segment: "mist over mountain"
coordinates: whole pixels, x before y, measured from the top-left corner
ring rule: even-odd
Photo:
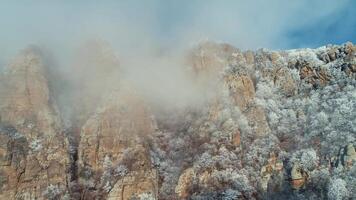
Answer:
[[[74,2],[44,1],[0,2],[0,22],[4,28],[0,33],[0,199],[32,200],[101,199],[115,200],[192,199],[196,200],[215,199],[231,200],[240,199],[356,199],[356,75],[355,16],[353,9],[354,1],[300,1],[296,2],[274,1],[151,1],[110,1],[103,3],[78,1]]]

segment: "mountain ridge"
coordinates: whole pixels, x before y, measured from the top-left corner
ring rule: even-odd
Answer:
[[[151,104],[141,90],[119,73],[123,66],[105,44],[91,44],[82,55],[84,61],[90,56],[89,61],[75,63],[79,67],[73,77],[73,83],[69,81],[69,91],[52,89],[61,86],[61,82],[53,83],[55,74],[48,75],[42,70],[44,63],[38,50],[26,49],[0,77],[0,116],[1,132],[0,155],[0,197],[11,199],[254,199],[292,199],[355,198],[356,173],[356,115],[356,47],[351,43],[325,46],[315,49],[297,49],[282,51],[273,51],[262,49],[255,51],[242,51],[228,44],[205,42],[190,50],[184,59],[187,66],[186,72],[194,87],[199,88],[199,100],[183,108],[157,101]],[[71,111],[70,125],[66,128],[62,103]],[[65,102],[54,98],[65,95]],[[51,96],[56,90],[65,93]],[[21,135],[20,139],[12,136],[15,132]],[[95,80],[96,74],[100,74],[100,80]]]

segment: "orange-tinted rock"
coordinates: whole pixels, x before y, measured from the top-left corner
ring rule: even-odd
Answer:
[[[241,142],[241,135],[239,131],[236,131],[234,135],[233,134],[232,143],[234,146],[240,146]]]
[[[318,69],[313,68],[309,63],[304,61],[300,63],[301,67],[300,72],[300,78],[311,84],[316,85],[324,86],[330,80],[330,76],[326,70],[317,68]]]
[[[292,188],[296,189],[300,189],[305,183],[305,179],[301,178],[303,179],[292,179],[291,182]]]
[[[247,51],[244,53],[245,59],[247,64],[254,64],[255,60],[254,59],[254,53],[251,51]]]
[[[301,167],[298,163],[297,163],[293,165],[291,172],[291,185],[293,189],[299,189],[305,185],[307,178],[308,175],[307,174]]]
[[[242,111],[246,110],[253,101],[255,96],[255,90],[254,85],[251,79],[251,78],[246,75],[240,75],[242,76],[231,74],[230,74],[226,76],[224,80],[228,87],[230,92],[230,94],[234,100],[234,101],[239,107],[241,111]]]
[[[257,136],[261,136],[266,135],[271,131],[267,122],[264,109],[261,106],[255,105],[245,111],[244,114],[247,118],[251,127],[256,134]]]
[[[5,73],[0,79],[0,116],[2,127],[0,130],[0,154],[3,159],[0,160],[0,168],[1,176],[6,178],[6,180],[0,189],[0,199],[46,199],[54,197],[57,198],[63,197],[67,191],[67,182],[69,175],[67,172],[69,160],[68,153],[68,144],[61,128],[62,125],[55,104],[51,96],[48,84],[46,71],[38,49],[30,48],[25,50],[14,60]],[[53,189],[57,192],[51,193],[47,192]]]
[[[228,63],[228,61],[232,54],[236,49],[231,46],[227,44],[219,44],[211,42],[204,42],[190,52],[188,56],[188,65],[191,66],[194,75],[198,83],[206,85],[210,82],[214,83],[219,76],[223,69]]]
[[[293,78],[290,71],[287,67],[280,67],[276,66],[271,69],[262,70],[262,73],[264,77],[269,79],[269,80],[273,81],[274,85],[281,88],[284,93],[289,96],[291,96],[295,94],[297,90],[297,84],[295,80]]]
[[[346,151],[343,159],[344,161],[344,166],[348,168],[348,169],[352,167],[355,162],[356,164],[356,152],[354,147],[353,144],[350,144],[345,147],[345,151]]]
[[[273,152],[269,154],[271,155],[270,156],[266,165],[262,166],[260,173],[261,178],[260,185],[263,191],[267,191],[269,188],[269,184],[272,178],[275,176],[279,177],[279,179],[283,178],[283,163],[279,160],[277,158],[275,153]],[[276,188],[281,188],[281,187],[277,185],[282,183],[275,183],[274,186],[274,190],[276,190]]]
[[[177,185],[175,189],[175,191],[180,199],[186,199],[189,197],[190,193],[191,185],[196,176],[196,175],[193,168],[188,168],[183,172],[179,178],[178,184]]]
[[[273,64],[277,64],[278,60],[280,59],[280,55],[276,52],[272,52],[270,55],[270,59],[272,63]]]
[[[156,194],[156,180],[155,171],[151,166],[150,156],[145,143],[145,137],[154,131],[154,126],[148,109],[142,99],[137,95],[133,89],[126,85],[122,84],[119,91],[115,91],[103,104],[97,111],[85,124],[82,129],[79,147],[79,162],[82,173],[86,173],[86,171],[93,173],[90,177],[82,177],[83,184],[88,180],[85,178],[93,179],[94,183],[98,184],[98,191],[102,190],[109,191],[107,194],[111,199],[129,199],[133,195],[139,195],[140,193],[153,192]],[[119,165],[127,166],[128,172],[124,177],[112,177],[115,184],[109,186],[114,190],[102,188],[106,187],[102,177],[108,170],[105,163],[107,158],[109,158],[113,169]],[[134,153],[126,155],[129,149]]]
[[[142,194],[149,194],[156,199],[158,199],[158,175],[156,170],[145,167],[140,166],[140,168],[134,170],[125,175],[124,177],[117,181],[111,190],[108,195],[108,200],[127,200],[141,195]]]
[[[233,101],[247,117],[249,122],[254,124],[253,130],[255,131],[256,135],[261,136],[270,132],[266,119],[263,108],[262,108],[254,103],[255,97],[255,86],[253,80],[249,74],[250,69],[242,68],[241,72],[233,72],[227,73],[219,79],[219,75],[225,65],[229,63],[229,60],[232,56],[237,62],[246,63],[246,56],[249,62],[255,62],[253,52],[246,52],[244,56],[238,49],[230,48],[226,49],[224,45],[213,43],[204,43],[193,51],[191,59],[192,59],[191,64],[199,80],[204,80],[201,82],[207,82],[214,83],[215,86],[219,84],[223,87],[227,88]],[[217,110],[219,109],[219,100],[217,100],[212,107],[212,111],[210,113],[212,118],[216,117]]]
[[[301,79],[305,79],[305,78],[313,76],[314,73],[312,68],[308,66],[303,66],[305,67],[302,67],[300,71],[300,75]]]

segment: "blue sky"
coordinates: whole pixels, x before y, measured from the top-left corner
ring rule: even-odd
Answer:
[[[340,44],[346,41],[356,42],[356,1],[350,1],[348,4],[338,11],[333,13],[327,17],[319,19],[313,23],[306,24],[298,29],[292,29],[287,32],[287,37],[289,37],[292,42],[290,46],[291,48],[302,47],[315,47],[327,44]]]
[[[17,1],[3,0],[0,3],[0,24],[2,28],[0,32],[0,60],[10,55],[29,44],[36,44],[45,45],[63,50],[71,48],[84,40],[92,38],[100,38],[106,40],[114,46],[120,49],[138,49],[153,46],[160,48],[188,46],[198,41],[207,39],[222,42],[227,42],[243,49],[254,49],[263,47],[274,49],[284,49],[306,47],[315,47],[331,43],[340,44],[347,41],[356,42],[356,0],[300,0],[296,1],[276,0],[254,0],[250,1],[236,0],[152,0],[88,1],[80,0],[76,1],[64,0],[60,1],[28,0]]]

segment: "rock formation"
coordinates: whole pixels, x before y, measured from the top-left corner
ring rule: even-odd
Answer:
[[[291,172],[291,184],[294,189],[299,189],[305,184],[307,177],[307,175],[304,171],[300,165],[300,164],[297,163],[293,165]]]
[[[281,161],[277,161],[277,158],[275,154],[273,153],[271,153],[269,158],[267,164],[261,168],[261,186],[264,191],[267,191],[268,187],[268,184],[273,176],[278,176],[283,178],[284,175],[283,172],[284,169],[283,164]],[[279,187],[281,187],[280,185]]]
[[[143,193],[150,193],[157,197],[157,177],[155,169],[152,168],[149,153],[145,139],[150,134],[154,131],[154,122],[147,107],[143,101],[128,84],[121,84],[119,90],[113,92],[92,117],[86,122],[82,128],[79,146],[79,157],[80,177],[84,185],[91,183],[88,187],[101,191],[99,195],[108,196],[108,199],[129,199]],[[125,173],[117,170],[125,169]],[[84,198],[90,198],[89,196]]]
[[[230,45],[206,42],[189,51],[185,60],[188,67],[187,73],[193,84],[202,90],[203,103],[186,106],[180,110],[167,108],[151,110],[152,105],[131,80],[126,79],[117,57],[107,44],[96,41],[87,45],[77,56],[70,75],[63,77],[54,77],[49,72],[48,63],[37,48],[30,48],[22,52],[0,76],[0,199],[108,199],[112,200],[145,199],[305,199],[309,198],[324,199],[339,187],[332,181],[337,179],[348,198],[356,199],[355,179],[356,155],[355,150],[356,110],[356,47],[351,43],[324,46],[316,49],[300,49],[277,51],[262,49],[255,51],[242,51]],[[57,94],[58,78],[68,82],[69,87]],[[63,117],[69,107],[70,117]],[[70,121],[69,126],[63,124],[65,120]],[[60,99],[64,95],[67,101]]]
[[[68,143],[63,131],[62,126],[54,100],[51,97],[46,71],[40,52],[33,47],[25,50],[19,55],[15,59],[1,78],[0,91],[0,117],[1,121],[0,134],[0,151],[1,158],[0,163],[1,177],[0,199],[57,199],[68,194],[67,182],[69,175],[67,170],[69,165],[68,154]]]
[[[354,147],[353,144],[348,144],[345,149],[346,149],[346,154],[344,156],[344,166],[348,167],[349,168],[353,166],[353,165],[356,161],[356,152]]]

